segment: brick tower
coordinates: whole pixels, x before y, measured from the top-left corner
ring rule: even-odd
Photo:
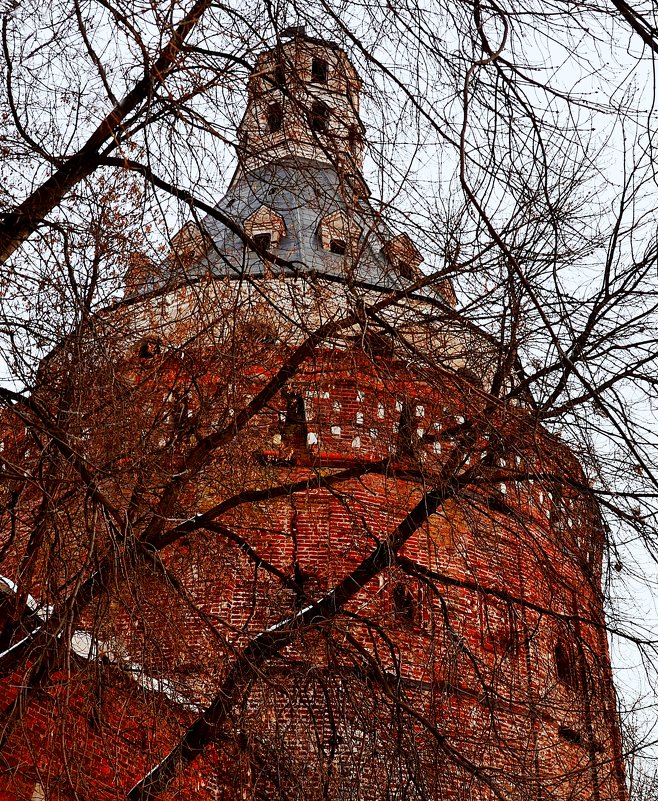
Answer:
[[[94,318],[45,360],[33,406],[52,411],[50,428],[39,427],[28,413],[4,421],[3,466],[8,471],[2,535],[2,719],[0,799],[269,799],[353,801],[387,799],[515,799],[624,801],[626,793],[600,586],[603,536],[596,506],[574,454],[538,425],[525,398],[505,403],[493,389],[512,386],[486,333],[460,319],[451,283],[423,277],[421,253],[406,233],[393,231],[371,204],[362,173],[364,130],[359,118],[360,79],[341,48],[292,29],[277,48],[261,54],[250,80],[247,108],[239,132],[239,166],[226,195],[205,220],[183,227],[163,265],[138,265],[126,279],[126,299]]]

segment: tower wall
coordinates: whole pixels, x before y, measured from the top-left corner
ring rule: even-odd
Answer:
[[[422,254],[406,233],[394,232],[371,203],[360,170],[359,80],[342,49],[297,34],[258,59],[239,136],[240,166],[216,216],[180,231],[161,265],[134,264],[123,301],[89,319],[45,359],[28,410],[2,420],[0,659],[0,801],[137,798],[136,781],[149,798],[314,801],[460,800],[625,801],[626,793],[601,594],[602,526],[590,489],[574,453],[539,425],[526,394],[504,402],[488,393],[502,357],[493,338],[458,315],[454,290],[443,274],[424,280]]]
[[[505,406],[450,370],[370,350],[351,328],[313,353],[261,412],[184,484],[157,548],[165,570],[181,584],[175,589],[165,574],[125,550],[110,589],[75,621],[79,632],[86,632],[104,668],[79,646],[64,672],[53,674],[41,695],[31,698],[8,733],[6,798],[30,798],[16,788],[43,780],[62,799],[76,798],[77,787],[93,788],[93,798],[120,797],[143,772],[164,757],[180,733],[210,702],[240,653],[255,638],[321,601],[406,519],[429,487],[441,487],[445,498],[329,621],[300,625],[289,645],[252,675],[217,741],[182,773],[174,798],[496,798],[623,798],[624,791],[599,586],[601,543],[598,519],[578,464],[565,446],[536,427],[523,407]],[[73,369],[64,354],[51,362],[40,400],[54,404],[73,386],[67,433],[91,464],[112,464],[100,488],[118,508],[133,504],[133,520],[148,512],[163,482],[179,474],[199,443],[233,421],[299,347],[299,340],[278,341],[265,316],[251,314],[261,292],[238,308],[233,286],[209,282],[206,295],[170,297],[159,309],[152,303],[106,320],[116,333],[102,353],[89,346]],[[55,503],[51,523],[66,510],[68,541],[49,550],[60,558],[49,574],[50,586],[61,586],[75,563],[82,563],[93,535],[97,554],[114,546],[89,524],[84,487]],[[5,432],[6,457],[36,469],[40,457],[22,428]],[[21,501],[20,516],[26,537],[40,510],[28,496]],[[17,673],[4,685],[5,710],[27,678]],[[208,524],[175,534],[176,527],[205,513]],[[32,594],[49,598],[36,573]],[[140,454],[125,452],[125,443],[141,442]],[[319,292],[314,315],[328,310]],[[149,336],[135,337],[138,319]]]

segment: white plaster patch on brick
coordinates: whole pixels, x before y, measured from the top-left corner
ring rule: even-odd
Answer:
[[[363,391],[359,390],[357,390],[356,397],[357,402],[362,403],[365,399],[365,395]]]
[[[423,405],[417,405],[415,409],[415,413],[417,417],[424,417],[425,415],[425,410]]]
[[[316,445],[318,442],[318,437],[317,433],[309,431],[307,434],[307,445],[311,446],[312,445]]]
[[[385,415],[385,408],[383,404],[382,403],[378,403],[377,415],[379,419],[384,419]]]
[[[361,440],[359,436],[355,436],[352,441],[352,448],[357,449],[361,448]]]
[[[356,425],[360,426],[363,425],[364,421],[364,417],[363,412],[358,411],[360,412],[356,412],[355,420],[356,424]]]
[[[331,429],[331,434],[336,437],[340,437],[341,435],[341,427],[339,426],[332,426]]]
[[[45,797],[45,792],[43,787],[38,781],[34,786],[33,792],[31,797],[31,801],[45,801],[46,795]]]

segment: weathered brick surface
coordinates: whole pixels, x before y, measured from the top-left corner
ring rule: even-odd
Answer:
[[[87,557],[115,549],[115,575],[100,599],[88,605],[73,625],[92,634],[107,652],[92,660],[67,655],[37,691],[9,712],[37,659],[1,684],[6,723],[0,798],[29,799],[43,787],[48,799],[116,799],[164,756],[186,726],[211,699],[250,639],[328,593],[402,521],[428,487],[459,480],[450,498],[410,537],[388,568],[367,583],[332,621],[298,630],[290,645],[249,680],[215,744],[183,771],[170,790],[170,798],[267,799],[490,798],[623,799],[619,740],[600,594],[601,536],[597,514],[577,462],[565,446],[538,428],[524,408],[502,405],[451,372],[371,354],[343,342],[321,347],[252,421],[218,450],[181,490],[167,528],[245,492],[260,492],[259,498],[234,505],[217,519],[231,536],[203,529],[175,539],[160,552],[170,578],[113,540],[70,462],[52,450],[40,450],[30,431],[8,420],[3,454],[38,477],[25,488],[14,508],[19,529],[2,570],[43,603],[60,603],[76,570],[88,575]],[[291,354],[292,343],[199,334],[197,314],[174,326],[148,308],[142,312],[147,329],[159,318],[160,353],[141,359],[133,328],[90,366],[89,355],[76,364],[54,357],[40,397],[55,408],[68,396],[67,434],[98,472],[101,489],[133,522],[134,535],[140,538],[155,502],[199,441],[232,420]],[[317,482],[350,469],[363,473],[324,487]],[[8,642],[17,642],[29,627],[28,621],[6,629]],[[10,596],[3,607],[7,620],[16,619],[21,605]],[[309,486],[278,495],[278,487],[308,481]],[[38,502],[50,485],[52,502],[45,512]],[[40,546],[27,558],[36,531],[43,531]],[[21,484],[16,477],[6,483],[8,494]]]

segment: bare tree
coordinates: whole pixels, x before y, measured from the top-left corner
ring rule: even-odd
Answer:
[[[633,581],[631,559],[655,561],[655,237],[651,67],[657,41],[652,9],[615,2],[611,8],[581,3],[377,5],[358,10],[320,1],[305,8],[191,3],[16,3],[3,16],[4,92],[2,266],[3,420],[2,557],[2,790],[11,798],[460,798],[626,798],[623,755],[609,665],[608,637],[620,638],[641,653],[652,682],[656,637],[612,604],[620,580]],[[294,210],[313,210],[317,251],[336,271],[318,269],[310,250],[283,246],[292,236],[281,193],[295,185]],[[335,73],[345,99],[339,112],[322,88]],[[364,83],[360,116],[358,82],[343,53],[348,53]],[[234,136],[250,74],[246,118]],[[648,755],[650,743],[628,743],[629,752]],[[226,201],[216,200],[238,164]],[[247,210],[247,191],[262,205]]]

